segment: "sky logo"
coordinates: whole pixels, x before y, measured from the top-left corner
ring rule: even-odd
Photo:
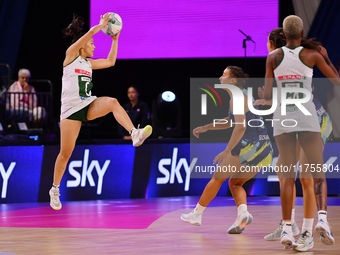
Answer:
[[[6,169],[2,163],[0,161],[0,170],[1,176],[3,180],[2,186],[1,197],[2,198],[6,198],[7,193],[8,181],[13,171],[15,166],[16,166],[16,162],[11,162],[6,172]]]
[[[98,176],[97,195],[101,195],[102,191],[103,179],[105,173],[110,163],[110,160],[106,160],[101,168],[100,164],[99,164],[98,160],[92,160],[89,165],[89,154],[90,150],[85,148],[84,152],[84,156],[83,160],[75,160],[70,162],[68,168],[69,174],[75,178],[74,180],[68,180],[66,184],[67,187],[78,187],[80,184],[82,188],[86,186],[86,181],[87,179],[91,187],[95,187],[95,183],[92,175],[92,171],[95,169],[97,173]],[[82,167],[82,170],[81,175],[75,168]]]
[[[179,148],[175,147],[173,149],[172,158],[161,158],[158,164],[158,169],[160,173],[164,175],[163,177],[158,177],[156,181],[157,184],[168,184],[166,183],[174,184],[175,178],[177,179],[178,183],[182,184],[183,180],[182,175],[180,171],[182,167],[184,168],[185,172],[185,178],[184,191],[189,191],[190,181],[190,176],[191,172],[195,165],[198,159],[199,158],[193,158],[189,166],[188,162],[186,158],[180,158],[177,162],[178,154],[178,149]],[[170,170],[169,170],[163,166],[170,166]]]

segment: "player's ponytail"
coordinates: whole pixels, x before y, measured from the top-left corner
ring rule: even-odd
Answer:
[[[62,31],[65,37],[72,37],[72,43],[73,43],[79,39],[84,33],[82,32],[84,23],[84,19],[82,17],[76,16],[74,13],[73,15],[73,19],[72,21],[67,28],[63,29],[63,31]]]
[[[281,28],[280,27],[272,30],[269,34],[269,40],[272,41],[274,47],[276,48],[280,48],[286,45],[286,40],[283,35],[283,28]]]
[[[229,66],[227,67],[230,71],[230,76],[234,78],[237,78],[237,86],[243,88],[246,81],[249,77],[249,75],[242,70],[242,68],[235,66]]]
[[[272,41],[274,47],[276,48],[280,48],[286,45],[286,39],[283,35],[283,28],[281,28],[280,27],[272,30],[269,35],[269,40]],[[319,46],[323,45],[314,38],[302,38],[301,41],[301,46],[302,46],[307,49],[309,49],[318,50],[318,46]]]

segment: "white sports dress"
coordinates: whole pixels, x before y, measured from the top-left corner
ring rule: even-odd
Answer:
[[[280,64],[274,69],[274,73],[278,89],[278,105],[273,117],[274,120],[278,119],[279,121],[273,121],[274,125],[274,137],[284,133],[298,132],[300,131],[321,132],[315,107],[313,100],[313,94],[308,102],[302,104],[311,115],[306,115],[297,107],[294,105],[286,105],[286,115],[281,115],[281,95],[283,87],[302,88],[307,89],[312,95],[312,85],[311,87],[313,73],[313,69],[304,64],[300,58],[300,54],[303,48],[301,45],[292,49],[285,46],[281,48],[283,54],[283,58]],[[293,99],[302,98],[305,96],[301,93],[293,92],[292,93],[288,93],[286,98]],[[289,119],[297,121],[289,121]]]
[[[91,90],[93,86],[92,81],[92,68],[91,63],[86,59],[85,61],[80,55],[73,60],[73,61],[63,68],[62,86],[61,103],[61,113],[60,120],[66,119],[71,115],[87,106],[94,101],[98,97],[94,96],[91,96]]]

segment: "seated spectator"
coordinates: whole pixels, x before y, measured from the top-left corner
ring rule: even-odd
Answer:
[[[130,118],[132,122],[136,128],[139,124],[141,129],[142,128],[143,128],[150,123],[150,111],[148,106],[145,102],[141,101],[138,99],[139,95],[139,89],[135,86],[130,86],[128,89],[127,93],[128,99],[129,97],[130,102],[122,106],[126,111]],[[118,132],[121,138],[126,139],[131,139],[131,137],[127,131],[120,125],[118,123]]]
[[[9,88],[7,92],[11,92],[7,102],[6,106],[9,111],[9,115],[13,120],[18,121],[33,121],[37,123],[45,117],[46,113],[45,109],[38,106],[36,92],[33,86],[29,85],[28,82],[31,75],[29,69],[20,69],[18,73],[18,81],[14,82]]]

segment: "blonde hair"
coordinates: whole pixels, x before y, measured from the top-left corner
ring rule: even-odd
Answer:
[[[301,18],[295,15],[290,15],[285,18],[283,22],[283,30],[285,35],[287,39],[298,39],[301,37],[301,33],[303,30],[303,22]]]

